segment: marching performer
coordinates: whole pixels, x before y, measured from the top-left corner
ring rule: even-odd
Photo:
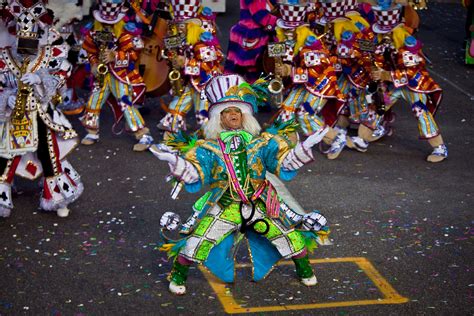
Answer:
[[[60,38],[60,34],[50,27],[53,21],[42,1],[13,0],[8,2],[8,11],[16,22],[16,39],[9,41],[7,28],[1,23],[0,33],[6,42],[0,43],[0,81],[1,85],[0,100],[0,216],[8,218],[13,207],[11,192],[11,187],[16,174],[32,180],[43,174],[43,189],[40,199],[40,208],[46,211],[55,211],[59,217],[66,217],[69,213],[68,205],[74,201],[82,194],[83,186],[79,175],[64,157],[77,146],[77,135],[68,120],[56,107],[60,99],[60,92],[70,74],[72,68],[67,59],[69,46],[65,44],[57,45],[53,44]]]
[[[95,78],[94,87],[83,115],[80,119],[88,134],[80,141],[84,145],[91,145],[99,141],[99,116],[103,106],[106,102],[110,104],[113,110],[115,118],[114,130],[121,119],[125,118],[126,129],[133,133],[138,142],[133,148],[134,151],[144,151],[154,142],[143,119],[136,106],[142,103],[146,87],[135,63],[138,58],[138,53],[143,47],[143,43],[139,35],[139,31],[134,22],[128,22],[124,20],[126,9],[124,5],[125,0],[98,0],[99,8],[93,12],[94,20],[93,26],[85,36],[83,47],[87,52],[90,65]]]
[[[215,31],[212,10],[200,7],[200,0],[172,0],[171,4],[173,11],[173,19],[170,23],[170,29],[173,35],[165,39],[166,48],[164,55],[172,65],[172,69],[169,75],[172,87],[173,98],[167,109],[167,113],[157,126],[161,129],[171,132],[176,132],[180,130],[186,130],[186,122],[185,117],[194,104],[195,118],[199,126],[203,126],[208,120],[208,103],[201,93],[204,87],[211,77],[222,72],[223,55]]]
[[[418,124],[420,138],[427,140],[433,148],[432,153],[427,156],[427,161],[435,163],[442,161],[448,157],[448,151],[434,117],[440,103],[442,95],[442,89],[431,77],[426,68],[426,62],[421,47],[421,42],[411,35],[402,23],[400,18],[402,10],[399,4],[389,6],[382,2],[373,8],[376,20],[372,27],[378,38],[378,42],[375,53],[378,69],[372,72],[372,78],[377,81],[384,81],[387,85],[385,101],[388,110],[398,100],[403,99],[409,104]],[[374,123],[381,122],[375,118]],[[374,129],[378,126],[373,125]]]
[[[290,77],[292,84],[288,95],[281,105],[281,110],[278,119],[284,122],[296,118],[301,126],[303,133],[307,136],[319,131],[329,125],[329,131],[323,141],[331,147],[326,152],[328,159],[336,159],[344,147],[346,142],[344,134],[340,133],[331,128],[334,124],[344,104],[344,98],[338,89],[336,73],[333,67],[330,54],[323,44],[304,22],[306,15],[306,1],[301,1],[297,4],[288,3],[280,2],[278,6],[282,18],[277,21],[276,31],[279,42],[284,44],[285,55],[276,64],[275,71],[277,76]]]
[[[375,46],[374,41],[375,39],[369,23],[359,14],[357,1],[354,0],[344,1],[346,9],[342,18],[333,20],[332,24],[336,45],[334,52],[341,70],[338,81],[338,85],[346,100],[346,104],[344,110],[338,118],[336,128],[344,133],[351,123],[358,124],[358,136],[347,137],[347,146],[362,152],[366,151],[368,146],[368,142],[376,140],[385,135],[386,131],[383,124],[378,124],[378,128],[374,131],[370,128],[373,124],[370,120],[374,117],[374,113],[382,106],[383,100],[379,100],[376,95],[378,88],[377,83],[373,81],[370,75],[371,71],[374,66],[374,57],[373,57]]]
[[[273,14],[275,8],[278,0],[240,0],[240,18],[237,24],[231,28],[228,50],[225,66],[225,73],[234,73],[242,75],[247,81],[251,83],[258,79],[263,71],[263,55],[266,47],[271,37],[273,36],[277,20],[277,16]]]
[[[283,132],[260,132],[261,128],[253,115],[256,97],[243,78],[237,75],[221,75],[211,79],[204,91],[210,102],[209,121],[204,128],[205,140],[200,140],[183,157],[165,145],[153,146],[149,148],[158,159],[168,162],[172,175],[182,182],[189,192],[196,192],[206,185],[210,185],[211,189],[200,201],[201,208],[198,223],[185,238],[173,246],[169,251],[175,255],[169,288],[172,293],[180,295],[186,292],[185,284],[189,268],[192,263],[204,264],[210,271],[225,282],[234,282],[234,255],[239,242],[244,237],[248,238],[253,264],[253,278],[257,281],[265,277],[277,261],[283,258],[292,258],[295,264],[297,276],[304,285],[313,286],[318,282],[309,263],[307,244],[319,236],[328,233],[325,217],[315,211],[307,214],[296,213],[278,194],[271,182],[265,179],[269,171],[284,180],[291,180],[299,168],[313,160],[311,148],[322,140],[328,129],[323,129],[311,135],[303,142],[291,143]],[[160,222],[164,227],[172,229],[176,226],[176,214],[165,213]]]

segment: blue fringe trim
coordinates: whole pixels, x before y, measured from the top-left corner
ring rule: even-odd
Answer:
[[[315,113],[315,112],[309,103],[310,102],[304,102],[302,105],[306,112],[307,112],[311,115],[314,115]]]
[[[132,106],[132,103],[130,99],[127,95],[123,95],[125,96],[122,96],[121,101],[127,105],[130,106]]]
[[[259,28],[255,29],[250,29],[246,27],[239,24],[236,24],[231,30],[231,32],[236,34],[244,38],[253,39],[266,37],[268,36],[266,32]]]

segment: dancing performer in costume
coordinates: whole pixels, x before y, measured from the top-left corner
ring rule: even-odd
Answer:
[[[139,31],[134,22],[124,22],[125,15],[124,0],[99,0],[99,9],[93,12],[94,22],[91,30],[86,34],[83,47],[87,52],[92,71],[95,77],[94,87],[81,120],[88,134],[82,140],[82,145],[91,145],[99,141],[99,116],[103,106],[107,101],[112,107],[115,118],[114,128],[121,119],[125,118],[126,128],[133,133],[138,142],[132,149],[138,151],[146,150],[153,141],[143,119],[135,105],[142,103],[146,87],[135,63],[138,58],[138,53],[143,47],[143,43],[139,35]]]
[[[176,35],[164,41],[169,43],[171,38],[177,43],[168,48],[163,55],[170,60],[173,68],[169,76],[172,83],[173,99],[168,107],[166,116],[160,122],[158,127],[166,131],[175,132],[186,129],[185,117],[193,105],[196,119],[199,126],[203,126],[208,121],[208,102],[201,94],[204,87],[211,77],[222,72],[223,55],[215,31],[214,16],[209,8],[200,8],[200,0],[172,0],[173,18],[170,27],[176,31]]]
[[[243,237],[248,238],[253,264],[254,280],[258,281],[266,276],[277,261],[282,258],[292,258],[295,263],[297,274],[303,284],[310,286],[318,283],[309,263],[305,242],[309,242],[326,223],[326,219],[318,213],[298,214],[280,197],[266,177],[267,171],[284,180],[291,180],[296,174],[296,170],[313,160],[311,148],[321,141],[327,129],[311,135],[303,142],[292,146],[284,134],[266,132],[260,133],[260,127],[253,115],[255,97],[247,84],[239,75],[222,75],[213,78],[206,87],[205,92],[211,104],[209,111],[209,121],[205,128],[205,140],[201,140],[182,157],[165,146],[153,146],[149,149],[161,160],[168,162],[173,176],[182,181],[189,192],[197,192],[205,185],[210,185],[211,190],[200,199],[201,206],[198,223],[186,238],[175,245],[171,251],[176,255],[171,273],[170,292],[177,294],[184,294],[186,290],[185,285],[189,267],[193,262],[202,263],[213,273],[225,282],[234,282],[234,260],[232,254]],[[173,216],[163,216],[161,224],[166,227],[173,224]]]
[[[284,122],[297,118],[303,132],[307,136],[319,131],[329,126],[329,130],[323,142],[331,146],[326,152],[328,159],[336,159],[344,147],[346,142],[344,133],[339,134],[331,128],[334,124],[344,104],[344,99],[337,86],[337,78],[331,61],[329,52],[317,38],[304,22],[306,15],[306,2],[301,0],[298,4],[293,4],[281,2],[278,5],[282,18],[278,20],[276,29],[279,42],[285,45],[286,53],[282,60],[282,64],[276,66],[276,73],[284,77],[291,77],[292,85],[288,95],[281,105],[281,110],[278,119]]]
[[[55,20],[54,27],[61,35],[62,40],[70,46],[68,60],[73,67],[71,75],[67,79],[66,85],[62,87],[62,101],[58,106],[64,114],[69,115],[79,114],[83,112],[86,102],[84,99],[78,96],[78,89],[89,89],[87,83],[92,81],[90,79],[91,75],[87,66],[88,62],[87,57],[87,53],[82,47],[85,32],[82,31],[87,28],[83,28],[78,29],[79,22],[84,16],[89,14],[91,4],[91,0],[81,0],[81,5],[77,4],[78,0],[48,0],[46,8],[54,11]]]
[[[43,174],[43,190],[40,200],[40,207],[46,211],[55,211],[59,217],[66,217],[69,213],[68,205],[74,201],[82,194],[83,186],[79,176],[65,157],[77,144],[77,135],[66,118],[56,107],[61,88],[70,74],[72,68],[67,59],[69,46],[64,44],[60,45],[51,44],[60,39],[60,34],[51,28],[52,17],[41,1],[21,0],[8,1],[8,11],[13,19],[9,24],[16,23],[16,40],[0,44],[0,81],[1,85],[0,100],[0,168],[2,176],[0,178],[0,216],[8,218],[13,207],[11,189],[15,174],[33,180]],[[8,37],[8,31],[2,25],[0,32],[4,40]]]
[[[421,42],[411,35],[400,22],[401,6],[397,4],[390,6],[382,5],[373,7],[376,19],[373,30],[378,35],[378,43],[375,51],[376,63],[379,68],[371,73],[373,79],[385,82],[387,87],[385,102],[388,109],[398,100],[402,99],[409,103],[413,113],[418,122],[418,128],[421,139],[426,139],[433,148],[432,152],[426,159],[430,162],[440,162],[447,158],[448,152],[434,117],[441,100],[442,90],[438,84],[432,79],[425,66],[426,62],[421,49]],[[380,120],[374,119],[372,127],[375,131]]]
[[[258,79],[263,71],[263,54],[268,43],[275,29],[277,18],[272,12],[276,6],[277,0],[240,0],[240,18],[237,24],[231,28],[228,50],[225,66],[225,73],[234,73],[242,75],[247,81],[251,83]]]
[[[347,146],[362,152],[366,151],[368,146],[368,142],[377,140],[384,135],[386,130],[382,124],[377,124],[378,129],[374,131],[368,127],[374,124],[369,120],[374,118],[374,113],[381,104],[373,102],[367,102],[376,99],[374,95],[377,91],[377,83],[373,81],[370,75],[374,63],[373,56],[375,46],[374,35],[368,22],[359,15],[357,1],[345,1],[346,9],[344,15],[348,19],[339,19],[333,22],[334,36],[336,42],[336,46],[334,52],[341,70],[338,81],[338,85],[346,100],[346,104],[344,110],[338,118],[336,128],[346,134],[350,123],[359,124],[357,136],[347,137]]]

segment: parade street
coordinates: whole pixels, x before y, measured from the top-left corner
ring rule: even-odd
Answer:
[[[319,282],[315,287],[304,287],[296,277],[292,261],[282,261],[264,281],[253,283],[246,242],[238,249],[234,284],[222,284],[196,265],[190,269],[186,295],[180,297],[169,293],[167,277],[172,266],[165,253],[158,251],[160,216],[167,211],[175,211],[185,220],[191,213],[192,205],[200,195],[181,192],[177,201],[170,198],[171,185],[164,181],[169,171],[166,163],[158,160],[148,151],[140,153],[131,150],[135,141],[133,135],[112,135],[112,113],[108,108],[102,113],[101,141],[93,146],[79,146],[69,158],[82,177],[85,189],[80,199],[70,206],[71,214],[66,219],[38,210],[40,181],[32,182],[20,178],[16,180],[12,216],[0,220],[0,315],[222,315],[228,313],[247,313],[293,315],[471,315],[474,311],[474,215],[474,69],[464,65],[463,44],[465,11],[461,4],[429,3],[429,10],[420,12],[421,26],[417,37],[424,42],[424,51],[432,63],[427,69],[444,90],[443,101],[436,117],[449,150],[449,159],[435,165],[424,160],[431,149],[427,143],[418,139],[417,124],[408,105],[402,101],[395,105],[396,118],[393,135],[372,144],[365,154],[345,148],[337,160],[329,160],[314,147],[315,161],[301,169],[294,181],[287,183],[287,188],[306,210],[320,210],[329,220],[331,245],[321,246],[309,257]],[[164,114],[159,98],[148,98],[144,117],[157,143],[164,135],[155,127]],[[230,26],[238,20],[239,1],[228,0],[226,13],[218,16],[221,43],[226,49]],[[79,134],[85,135],[77,117],[69,117]],[[261,123],[267,122],[273,113],[263,113],[259,118]],[[189,120],[190,127],[194,128],[194,120]]]

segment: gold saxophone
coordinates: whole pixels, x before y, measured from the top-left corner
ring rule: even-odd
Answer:
[[[172,87],[173,93],[176,97],[176,95],[180,95],[183,93],[184,89],[183,81],[181,77],[181,72],[177,69],[175,68],[174,63],[173,61],[171,62],[172,66],[172,70],[168,73],[168,78]],[[174,53],[173,57],[177,55],[178,54]]]
[[[281,74],[275,70],[275,75],[273,79],[269,82],[268,87],[269,92],[273,95],[271,99],[273,104],[279,107],[283,101],[283,96],[284,84],[281,77]],[[268,55],[274,58],[274,63],[275,69],[282,66],[283,62],[282,63],[282,58],[286,51],[286,47],[284,43],[272,43],[268,45]]]
[[[109,72],[107,64],[105,61],[106,59],[106,54],[108,45],[114,41],[114,34],[108,29],[103,30],[105,31],[100,31],[96,32],[96,41],[99,46],[99,63],[97,67],[97,78],[101,87],[102,87],[105,79],[106,74]]]
[[[281,77],[281,74],[275,70],[275,77],[269,83],[268,88],[269,92],[273,94],[272,100],[275,105],[279,106],[283,101],[283,94],[284,84]],[[281,67],[283,63],[282,58],[286,53],[286,44],[282,42],[278,43],[268,43],[268,56],[275,59],[274,60],[275,69]]]
[[[104,62],[105,58],[106,45],[100,45],[99,50],[99,60],[100,62],[97,67],[97,78],[99,82],[99,84],[102,88],[104,82],[105,76],[108,72],[108,67],[106,63]]]
[[[280,74],[275,71],[275,78],[270,81],[269,84],[268,88],[271,93],[277,95],[281,95],[284,87],[283,82],[280,76]],[[275,57],[275,68],[282,65],[282,62],[280,57]]]
[[[15,121],[21,121],[25,115],[27,100],[28,102],[28,98],[32,91],[32,87],[24,83],[20,80],[23,75],[27,72],[28,66],[30,61],[29,58],[25,58],[23,63],[20,69],[20,74],[18,82],[18,88],[16,97],[15,106],[13,110],[12,117]]]
[[[161,53],[162,57],[168,60],[171,70],[168,75],[168,78],[172,87],[173,92],[174,96],[183,94],[184,89],[184,85],[180,70],[177,69],[175,60],[178,55],[178,47],[182,46],[183,38],[178,35],[172,35],[164,38],[164,45],[168,53],[163,49]],[[171,25],[170,27],[173,33],[173,34],[177,32],[176,25]]]

